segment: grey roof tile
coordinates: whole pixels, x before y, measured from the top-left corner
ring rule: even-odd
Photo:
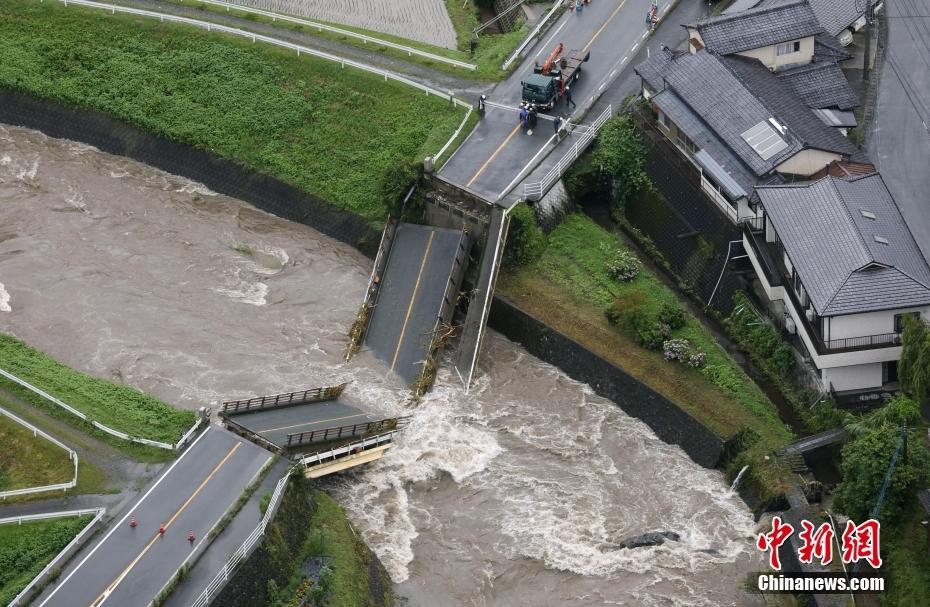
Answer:
[[[824,29],[818,22],[816,16],[806,0],[795,0],[754,7],[747,10],[726,14],[702,20],[689,26],[697,29],[707,49],[725,55],[815,35],[822,33]]]
[[[756,193],[781,240],[804,285],[818,314],[822,317],[930,304],[930,270],[879,173],[853,180],[828,177],[816,182],[802,185],[758,187]],[[861,210],[872,212],[876,219],[864,217]],[[888,244],[877,242],[876,235],[886,239]]]
[[[821,26],[831,35],[835,36],[852,24],[864,13],[866,3],[865,0],[808,0]]]
[[[845,50],[839,42],[834,36],[825,33],[815,36],[814,61],[833,61],[835,62],[844,61],[852,58],[852,54]]]
[[[788,84],[795,93],[803,100],[808,107],[820,109],[827,108],[837,108],[841,110],[849,110],[860,105],[859,97],[850,85],[840,67],[835,62],[818,62],[777,72],[778,79]]]

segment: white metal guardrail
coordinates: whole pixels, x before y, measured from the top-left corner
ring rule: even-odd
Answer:
[[[262,520],[258,525],[231,556],[222,568],[199,596],[191,603],[191,607],[205,607],[210,604],[215,597],[226,584],[236,568],[248,557],[261,540],[269,523],[276,513],[289,479],[296,467],[292,467],[277,483]]]
[[[459,135],[466,124],[473,110],[473,106],[470,106],[459,126],[435,156],[436,159],[440,159],[454,141]],[[438,167],[440,170],[442,167]]]
[[[300,25],[314,28],[321,32],[325,31],[360,40],[365,44],[371,43],[405,52],[408,56],[415,55],[464,69],[473,71],[477,69],[476,65],[454,59],[412,47],[396,43],[315,21],[296,17],[281,13],[246,6],[222,0],[196,0],[200,3],[219,6],[238,11],[260,15],[270,18],[275,21],[279,20]]]
[[[35,515],[30,515],[0,519],[0,525],[13,523],[20,524],[25,521],[45,520],[70,516],[82,516],[90,514],[95,514],[94,518],[76,535],[68,545],[52,559],[6,607],[13,607],[24,604],[24,599],[30,595],[36,587],[47,580],[51,573],[55,570],[80,547],[103,517],[107,511],[104,507],[99,509],[67,511]]]
[[[0,492],[0,499],[5,499],[9,497],[45,492],[58,491],[65,491],[76,486],[78,470],[78,454],[62,442],[33,425],[10,412],[0,407],[0,414],[12,420],[33,432],[34,437],[40,436],[66,451],[69,455],[69,459],[73,462],[73,476],[71,481],[57,484],[19,489],[9,490]]]
[[[209,32],[216,31],[249,39],[255,42],[259,41],[296,51],[298,55],[304,54],[320,58],[340,64],[343,68],[348,66],[381,76],[385,81],[393,80],[420,90],[427,94],[439,97],[461,107],[469,108],[470,104],[456,97],[453,93],[440,91],[404,76],[363,63],[276,38],[210,22],[153,11],[109,4],[87,0],[58,0],[66,6],[74,5],[110,11],[112,14],[122,13],[158,19],[163,22],[179,23],[205,29]]]
[[[393,441],[394,436],[401,430],[395,430],[393,431],[381,434],[359,441],[326,451],[311,454],[298,460],[299,465],[307,466],[321,463],[324,459],[335,458],[339,456],[348,454],[358,449],[364,449]]]
[[[599,129],[610,118],[612,109],[609,105],[597,118],[593,123],[583,130],[581,134],[569,150],[552,169],[550,169],[540,182],[524,183],[524,199],[529,200],[539,200],[565,172],[595,138]]]
[[[543,28],[563,4],[564,0],[557,0],[553,5],[552,9],[544,16],[536,26],[524,40],[508,57],[502,65],[502,70],[507,70],[513,62],[523,53],[530,43],[538,37]]]
[[[170,444],[142,438],[133,437],[125,433],[115,430],[96,421],[90,420],[87,415],[55,397],[10,373],[0,369],[0,376],[4,377],[35,393],[79,418],[90,423],[100,430],[115,437],[131,442],[168,450],[181,450],[193,434],[203,422],[203,418],[198,418],[193,427],[175,444]]]

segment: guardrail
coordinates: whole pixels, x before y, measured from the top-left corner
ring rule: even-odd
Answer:
[[[221,0],[196,0],[202,4],[207,4],[225,7],[229,11],[230,9],[269,17],[274,21],[278,20],[314,28],[320,32],[325,31],[360,40],[365,44],[372,43],[404,52],[410,56],[415,55],[461,68],[473,71],[477,69],[476,65],[454,59],[405,45],[394,43],[389,41],[355,32],[319,22],[261,9],[249,7]]]
[[[322,463],[324,459],[334,459],[342,455],[346,455],[359,450],[365,450],[386,443],[392,442],[393,438],[400,430],[395,430],[390,432],[367,438],[357,442],[345,445],[326,451],[314,453],[298,459],[297,462],[305,467]]]
[[[436,159],[441,159],[446,151],[459,135],[466,124],[474,108],[470,105],[469,108],[460,124],[456,130],[435,156]],[[443,166],[452,157],[451,156],[443,162]],[[436,168],[437,171],[442,169],[444,167],[441,166]]]
[[[40,436],[66,451],[69,455],[69,459],[73,462],[73,467],[74,471],[72,480],[68,482],[51,485],[10,490],[0,492],[0,499],[5,499],[8,497],[54,491],[65,491],[76,486],[78,471],[78,456],[76,452],[60,441],[33,425],[20,418],[14,414],[0,407],[0,415],[7,417],[33,432],[34,437]]]
[[[344,383],[336,386],[322,387],[274,395],[224,402],[222,412],[225,415],[243,413],[256,410],[316,402],[338,398],[348,384]]]
[[[191,603],[191,607],[207,607],[226,584],[235,570],[251,553],[263,537],[268,525],[275,515],[287,486],[290,477],[296,467],[292,467],[277,483],[264,515],[258,525],[233,553],[223,567],[211,581],[200,595]]]
[[[524,40],[508,57],[504,62],[501,69],[506,71],[517,57],[518,58],[531,42],[537,38],[545,25],[552,17],[563,5],[563,0],[557,0],[553,5],[552,9],[544,16],[536,26]]]
[[[383,232],[365,293],[356,318],[350,328],[345,357],[346,363],[360,349],[369,325],[371,314],[387,261],[399,223],[389,216]]]
[[[436,96],[466,109],[471,105],[459,99],[451,92],[443,92],[406,77],[359,62],[276,38],[210,22],[158,12],[85,0],[58,0],[66,6],[73,5],[105,10],[115,13],[122,13],[158,19],[163,22],[179,23],[201,28],[211,32],[216,31],[249,39],[255,42],[261,41],[276,46],[296,51],[298,55],[305,54],[337,63],[344,67],[348,66],[381,76],[386,81],[390,79],[423,91],[428,95]]]
[[[549,170],[540,182],[524,183],[524,196],[525,200],[537,201],[543,196],[581,154],[594,139],[598,131],[611,116],[612,106],[608,105],[606,109],[598,116],[592,124],[586,127],[571,148],[553,168]]]
[[[105,507],[100,509],[67,511],[36,515],[30,515],[0,519],[0,524],[10,524],[15,522],[20,525],[24,521],[44,520],[69,516],[82,516],[95,513],[95,517],[54,557],[7,606],[14,607],[25,603],[25,598],[31,595],[36,586],[46,582],[53,572],[61,565],[63,561],[72,556],[87,538],[106,513]]]
[[[293,433],[287,435],[286,447],[291,447],[339,439],[345,437],[350,437],[383,432],[387,430],[398,430],[402,428],[408,423],[410,416],[393,418],[338,427]]]

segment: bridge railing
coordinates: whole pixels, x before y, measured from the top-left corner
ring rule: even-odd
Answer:
[[[524,184],[524,198],[529,201],[537,201],[542,198],[555,183],[578,158],[596,137],[598,131],[611,116],[612,108],[610,105],[597,117],[591,125],[579,125],[576,130],[582,131],[569,150],[559,161],[539,182]]]
[[[287,434],[286,446],[290,448],[310,444],[316,442],[320,443],[339,439],[385,432],[385,431],[402,429],[409,421],[410,416],[393,418],[338,427]]]
[[[225,402],[222,405],[222,414],[225,416],[267,409],[283,407],[335,399],[341,395],[347,384],[344,383],[336,386],[314,388],[306,390]]]
[[[551,19],[564,5],[563,0],[557,0],[553,5],[552,9],[546,14],[522,42],[507,58],[502,64],[501,69],[506,71],[510,66],[526,49],[530,44],[538,38]]]
[[[369,43],[405,52],[409,56],[415,55],[438,62],[473,71],[477,69],[476,65],[454,59],[406,45],[399,44],[316,21],[292,16],[277,12],[242,5],[221,0],[196,0],[202,4],[207,4],[225,7],[227,11],[232,10],[264,16],[270,18],[274,21],[281,21],[314,28],[320,32],[325,31],[337,34],[344,37],[360,40],[365,44]]]
[[[396,220],[389,218],[385,226],[362,303],[356,318],[349,330],[349,339],[346,350],[345,360],[347,361],[358,351],[361,346],[370,321],[371,313],[374,307],[377,295],[384,273],[390,251],[394,241],[398,224]]]
[[[58,568],[77,551],[106,514],[106,508],[97,509],[65,511],[42,514],[27,515],[0,519],[0,524],[20,524],[24,522],[69,517],[73,516],[77,517],[94,514],[94,518],[37,574],[21,592],[8,603],[8,607],[14,607],[26,604],[26,599],[32,595],[40,585],[45,583]]]
[[[393,441],[394,437],[398,434],[399,430],[394,430],[389,432],[365,438],[359,441],[333,448],[329,450],[317,452],[300,457],[296,461],[305,468],[321,464],[328,460],[334,461],[340,457],[382,445]]]
[[[77,453],[69,447],[57,439],[33,425],[10,412],[0,407],[0,415],[7,417],[16,423],[32,431],[34,437],[41,437],[51,442],[67,452],[70,460],[73,464],[73,475],[71,481],[51,485],[31,487],[26,488],[9,490],[0,492],[0,499],[4,499],[15,496],[54,491],[66,491],[76,486],[78,471],[79,459]]]

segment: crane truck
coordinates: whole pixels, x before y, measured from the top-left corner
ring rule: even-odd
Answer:
[[[553,50],[542,65],[537,62],[534,68],[534,73],[521,82],[522,88],[522,102],[527,105],[532,105],[541,110],[548,111],[552,109],[557,101],[565,94],[565,89],[575,82],[580,76],[582,69],[582,64],[590,59],[590,52],[584,53],[573,51],[566,56],[564,52],[564,43],[559,43]]]

